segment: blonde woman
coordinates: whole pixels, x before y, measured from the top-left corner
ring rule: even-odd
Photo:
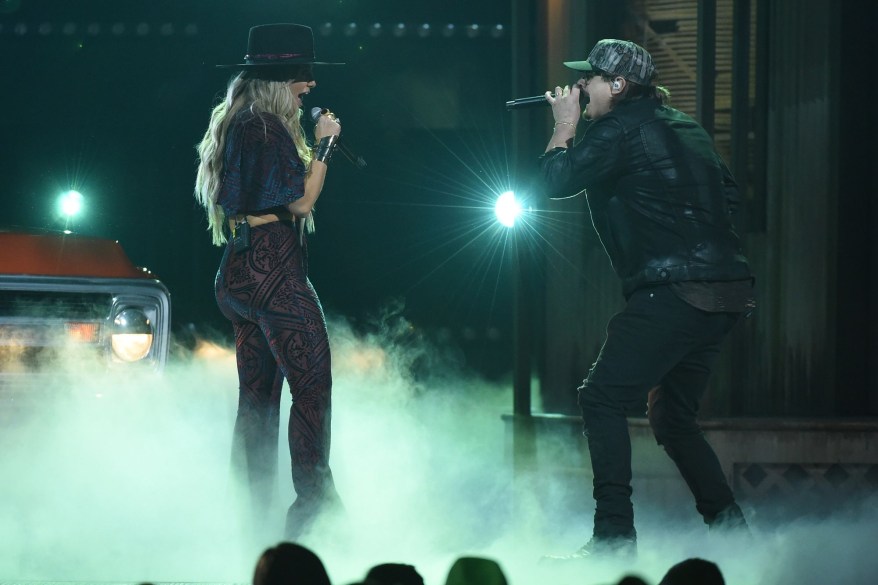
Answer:
[[[314,132],[316,147],[312,154],[300,123],[304,98],[317,85],[312,71],[315,59],[312,29],[298,24],[270,24],[251,28],[244,64],[222,66],[241,70],[230,82],[225,100],[214,108],[207,131],[197,150],[200,158],[195,195],[206,211],[214,245],[226,246],[216,279],[216,299],[222,313],[231,321],[235,335],[239,386],[239,402],[233,442],[233,466],[248,486],[258,524],[269,507],[275,485],[281,385],[287,379],[293,398],[288,431],[292,476],[296,497],[287,514],[285,538],[298,539],[321,513],[341,509],[329,464],[331,403],[331,358],[324,316],[318,297],[307,276],[306,231],[313,231],[312,211],[319,196],[341,128],[337,119],[329,112],[319,117]]]

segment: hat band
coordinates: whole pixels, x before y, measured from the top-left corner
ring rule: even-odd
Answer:
[[[308,55],[301,53],[289,54],[267,54],[245,55],[245,60],[272,60],[291,59],[303,57],[308,56]]]

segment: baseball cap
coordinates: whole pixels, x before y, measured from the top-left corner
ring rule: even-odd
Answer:
[[[596,44],[585,61],[571,61],[562,63],[567,67],[579,71],[592,71],[596,69],[614,75],[620,76],[630,81],[643,85],[649,85],[656,74],[656,69],[651,56],[644,48],[630,41],[611,39],[602,39]]]

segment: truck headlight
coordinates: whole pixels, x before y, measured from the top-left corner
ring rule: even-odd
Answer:
[[[138,361],[144,358],[149,354],[153,341],[153,327],[148,316],[142,310],[134,308],[125,308],[115,316],[111,342],[112,349],[116,357],[123,361],[130,362]]]

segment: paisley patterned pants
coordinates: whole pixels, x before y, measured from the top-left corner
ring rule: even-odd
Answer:
[[[324,316],[317,295],[308,279],[304,249],[293,226],[288,222],[276,222],[252,228],[251,248],[237,254],[227,245],[216,279],[216,298],[221,311],[233,323],[239,381],[239,401],[233,441],[233,466],[249,485],[251,497],[257,512],[264,511],[272,499],[276,476],[280,398],[283,379],[288,381],[293,401],[289,420],[288,435],[293,484],[297,495],[295,506],[306,515],[316,512],[324,500],[337,500],[332,474],[329,467],[331,404],[331,358]]]

